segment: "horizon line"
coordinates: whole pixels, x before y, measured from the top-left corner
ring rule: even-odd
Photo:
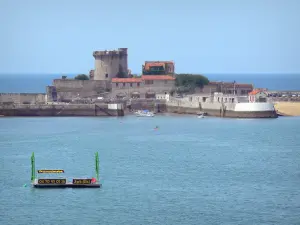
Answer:
[[[270,75],[274,74],[274,75],[278,74],[299,75],[300,73],[300,72],[228,72],[224,73],[216,72],[201,72],[203,73],[195,72],[179,72],[174,74],[186,74],[205,75],[205,74],[212,75],[244,75],[242,74],[253,75],[255,74],[260,75]],[[64,73],[47,73],[49,72],[44,73],[32,72],[19,73],[15,73],[9,72],[10,73],[0,72],[0,76],[3,75],[59,75],[63,76],[83,74],[90,75],[87,73]],[[141,75],[141,73],[131,73],[134,74]]]

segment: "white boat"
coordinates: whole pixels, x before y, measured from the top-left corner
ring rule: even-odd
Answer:
[[[147,110],[139,110],[135,112],[136,116],[141,117],[154,117],[154,113]]]
[[[197,113],[198,117],[199,118],[204,118],[204,112],[201,112]]]

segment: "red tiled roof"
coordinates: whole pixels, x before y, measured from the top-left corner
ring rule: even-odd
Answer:
[[[142,75],[142,80],[175,80],[175,78],[171,76],[165,75]]]
[[[145,64],[150,63],[161,63],[174,64],[174,62],[172,61],[145,61]]]
[[[171,76],[165,75],[142,75],[142,77],[140,78],[112,78],[112,82],[115,83],[138,83],[143,81],[144,80],[175,80],[175,78]]]
[[[142,82],[142,79],[140,78],[112,78],[112,82],[115,83],[137,83]]]
[[[152,63],[146,63],[145,66],[146,71],[147,70],[151,69],[149,68],[152,67],[157,66],[155,67],[163,66],[164,68],[165,64],[166,63],[158,62],[152,62],[154,63],[150,62]]]
[[[263,91],[259,89],[255,89],[248,94],[250,95],[255,95],[259,93],[259,92],[263,92]]]

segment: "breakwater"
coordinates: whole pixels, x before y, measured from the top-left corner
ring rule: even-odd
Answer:
[[[180,99],[170,98],[170,101],[167,102],[167,112],[173,113],[186,114],[196,114],[200,112],[204,113],[209,116],[223,117],[240,118],[277,118],[278,116],[276,112],[272,103],[265,102],[253,103],[246,102],[240,103],[226,102],[201,102],[199,96],[191,96],[185,99]]]
[[[218,117],[239,118],[277,118],[278,116],[275,111],[243,111],[245,112],[238,111],[228,110],[220,108],[219,109],[209,108],[202,108],[202,110],[199,109],[201,108],[197,108],[178,106],[174,106],[168,105],[167,108],[167,112],[171,113],[184,114],[196,114],[201,112],[208,116]]]
[[[5,116],[124,116],[124,112],[122,104],[34,104],[30,105],[26,104],[10,104],[8,105],[0,105],[0,115]]]
[[[166,101],[164,100],[160,100],[154,99],[156,100],[150,99],[133,99],[135,100],[131,100],[128,105],[128,109],[134,111],[138,110],[142,110],[146,109],[152,111],[156,113],[162,113],[167,112],[167,108]]]

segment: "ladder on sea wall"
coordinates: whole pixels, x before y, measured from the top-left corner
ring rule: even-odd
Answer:
[[[95,104],[95,116],[99,115],[98,114],[97,112],[99,111],[102,112],[108,116],[115,116],[113,114],[109,112],[108,108],[100,107],[99,105]]]
[[[223,102],[221,104],[220,113],[220,117],[225,117],[226,112],[226,108],[227,108]]]

